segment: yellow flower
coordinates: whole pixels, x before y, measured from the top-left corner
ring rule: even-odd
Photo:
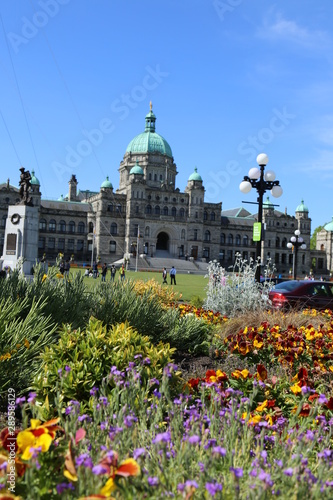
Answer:
[[[332,373],[333,371],[333,366],[330,366],[329,369]]]
[[[28,340],[26,338],[24,341],[24,345],[28,350],[30,348],[30,344]]]
[[[295,394],[297,394],[301,392],[301,388],[297,383],[295,384],[294,385],[290,387],[291,391]]]
[[[268,402],[266,399],[262,404],[257,407],[256,410],[257,412],[261,412],[267,407],[268,403]]]
[[[263,346],[263,342],[260,342],[255,339],[253,343],[253,345],[254,347],[259,349]]]
[[[251,417],[248,422],[251,425],[255,425],[261,421],[262,417],[260,415],[256,415],[252,417]]]
[[[42,278],[42,282],[44,282],[47,278],[47,274],[44,274]]]
[[[245,379],[249,376],[250,372],[246,369],[245,369],[240,372],[243,378]]]
[[[56,431],[61,428],[56,424],[59,422],[59,418],[48,421],[40,426],[41,421],[36,419],[31,419],[31,427],[21,432],[17,435],[17,444],[19,453],[22,453],[21,459],[25,460],[29,460],[33,454],[34,448],[40,448],[42,452],[47,452],[56,434]]]

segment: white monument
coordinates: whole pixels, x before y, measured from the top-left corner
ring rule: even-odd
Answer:
[[[30,275],[32,267],[36,264],[38,255],[39,219],[38,207],[33,207],[30,195],[30,173],[21,168],[20,191],[22,203],[15,205],[8,206],[8,216],[6,222],[5,237],[4,241],[3,254],[1,258],[2,270],[8,266],[13,270],[19,265],[21,266],[21,272],[26,275]]]

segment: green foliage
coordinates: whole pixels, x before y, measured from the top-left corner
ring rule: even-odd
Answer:
[[[310,250],[314,250],[316,249],[317,233],[321,231],[322,230],[324,226],[318,226],[314,231],[311,237],[310,242]]]
[[[34,299],[30,305],[28,299],[18,300],[14,302],[9,298],[1,300],[0,305],[0,391],[3,392],[10,387],[15,390],[16,395],[23,394],[30,387],[34,376],[41,370],[40,361],[40,353],[44,347],[51,344],[54,339],[55,326],[50,317],[45,315],[45,303]],[[23,319],[21,318],[22,312],[27,309],[29,303],[29,310]]]
[[[198,309],[203,307],[204,300],[198,295],[196,295],[192,297],[190,303],[192,306],[198,308]]]
[[[175,321],[172,328],[164,333],[162,340],[168,342],[173,347],[177,348],[177,350],[198,354],[208,354],[214,327],[205,321],[197,317],[193,314],[186,314]]]
[[[103,380],[109,376],[111,367],[115,366],[120,370],[124,369],[129,363],[134,361],[136,357],[149,358],[150,362],[144,365],[141,376],[144,383],[150,378],[161,378],[164,367],[170,362],[174,350],[167,344],[160,343],[155,346],[151,343],[148,337],[141,335],[127,323],[117,324],[110,329],[99,320],[91,318],[85,330],[73,329],[70,325],[64,326],[58,343],[46,348],[42,356],[42,364],[41,371],[34,381],[34,388],[38,394],[38,398],[44,400],[47,396],[50,405],[55,405],[57,388],[61,387],[61,396],[58,404],[62,405],[71,400],[88,401],[90,397],[90,390],[95,386],[101,384]],[[108,386],[110,390],[113,386]]]

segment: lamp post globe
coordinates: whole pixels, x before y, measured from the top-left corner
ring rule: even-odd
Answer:
[[[303,237],[300,237],[301,233],[299,229],[298,229],[294,231],[294,235],[296,235],[290,238],[290,242],[287,243],[287,247],[292,250],[293,254],[293,279],[296,280],[297,278],[297,271],[298,251],[299,249],[304,250],[308,247],[306,245],[304,242]]]
[[[278,180],[275,180],[275,171],[267,170],[265,174],[265,167],[269,160],[267,154],[262,153],[257,156],[256,160],[259,167],[255,167],[251,168],[247,176],[245,176],[239,187],[242,193],[246,193],[250,192],[252,187],[256,189],[258,195],[257,199],[258,207],[258,230],[259,236],[257,239],[256,256],[257,264],[255,278],[258,283],[260,282],[260,269],[262,260],[261,258],[263,235],[262,227],[263,211],[263,196],[266,191],[270,190],[272,195],[275,197],[281,196],[283,192]]]

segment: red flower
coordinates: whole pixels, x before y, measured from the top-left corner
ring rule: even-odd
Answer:
[[[267,371],[264,365],[260,364],[258,364],[257,367],[257,372],[259,377],[261,381],[265,381],[267,378]]]

